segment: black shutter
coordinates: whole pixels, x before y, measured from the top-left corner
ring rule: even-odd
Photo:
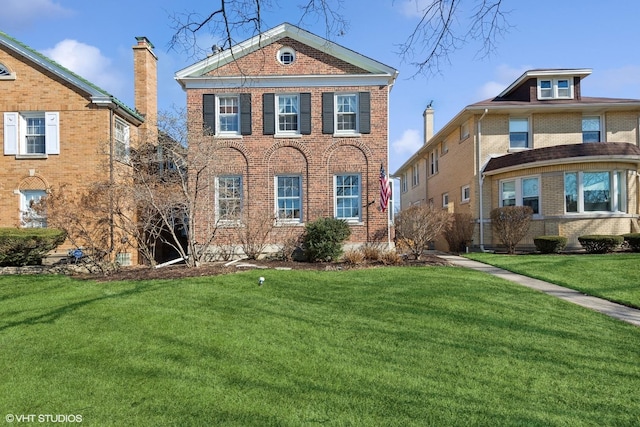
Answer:
[[[215,94],[203,94],[203,133],[211,135],[215,134],[216,125],[215,122]]]
[[[359,132],[365,134],[371,133],[370,114],[370,92],[359,92]]]
[[[263,96],[263,135],[275,135],[275,97],[273,93],[264,93]]]
[[[300,133],[306,135],[311,134],[311,93],[300,93]]]
[[[246,93],[244,94],[240,94],[240,133],[243,135],[252,135],[252,125],[251,121],[252,117],[251,110],[251,94]]]
[[[333,92],[323,92],[322,95],[322,134],[334,134],[334,96]]]

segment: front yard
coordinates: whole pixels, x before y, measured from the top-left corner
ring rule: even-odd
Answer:
[[[580,254],[543,255],[538,254],[516,255],[499,255],[487,253],[470,253],[465,256],[471,259],[499,267],[510,271],[550,282],[562,286],[577,290],[589,295],[596,296],[636,308],[640,308],[640,253]]]
[[[491,276],[454,267],[391,267],[345,271],[292,271],[258,270],[221,276],[168,280],[93,282],[53,276],[0,277],[0,371],[0,407],[5,415],[36,414],[82,415],[82,425],[115,426],[214,425],[255,426],[348,425],[370,426],[479,425],[572,425],[639,425],[640,403],[636,395],[640,382],[640,329]],[[259,276],[265,276],[264,287],[257,286]]]

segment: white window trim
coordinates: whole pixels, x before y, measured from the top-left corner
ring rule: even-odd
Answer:
[[[402,193],[406,193],[408,190],[407,175],[406,171],[401,177],[401,191]]]
[[[19,190],[20,202],[20,226],[23,228],[47,228],[47,220],[46,215],[42,216],[34,214],[34,218],[35,222],[32,224],[37,224],[40,219],[42,223],[42,226],[36,225],[29,226],[29,222],[28,224],[23,217],[31,211],[31,207],[27,201],[27,196],[26,198],[28,192],[35,192],[42,193],[40,198],[38,199],[39,201],[46,196],[46,190]]]
[[[469,185],[465,185],[461,187],[461,202],[464,203],[468,203],[470,200],[470,187]],[[465,189],[468,194],[465,197]]]
[[[538,78],[537,83],[537,96],[539,100],[562,99],[573,99],[574,95],[574,86],[572,77],[557,77],[553,78]],[[563,80],[568,81],[569,96],[560,96],[558,93],[558,82]],[[551,81],[551,96],[543,96],[542,93],[541,83],[544,81]]]
[[[357,136],[361,135],[359,131],[360,118],[359,109],[359,94],[356,92],[335,92],[334,95],[334,135],[341,136]],[[338,111],[338,97],[342,96],[353,96],[355,99],[355,129],[351,130],[352,129],[338,129],[338,114],[345,114]]]
[[[502,195],[503,193],[503,183],[508,182],[515,181],[515,206],[523,206],[522,181],[528,179],[534,178],[538,180],[538,213],[534,213],[533,217],[538,217],[542,216],[542,208],[541,179],[541,175],[531,175],[527,176],[521,176],[507,179],[499,180],[499,206],[504,208]]]
[[[342,219],[350,223],[360,223],[362,216],[362,178],[361,174],[357,173],[344,173],[334,175],[333,179],[334,201],[334,218]],[[358,213],[360,214],[356,217],[338,217],[337,213],[338,207],[337,184],[337,176],[358,176],[358,199],[357,203],[359,207]]]
[[[124,147],[124,157],[120,157],[116,150],[114,150],[117,160],[127,163],[130,161],[130,127],[128,123],[120,118],[116,117],[115,119],[114,140],[114,147],[120,142],[117,138],[117,125],[121,125],[123,127]]]
[[[276,58],[279,63],[286,66],[289,65],[293,64],[296,60],[296,53],[294,49],[290,47],[286,46],[278,50],[276,54]],[[292,58],[291,62],[286,63],[282,61],[282,55],[284,54],[289,54],[293,57]]]
[[[449,196],[448,192],[446,192],[442,194],[442,207],[444,208],[448,208],[449,204]]]
[[[221,218],[220,214],[219,195],[219,183],[220,178],[240,178],[240,184],[239,186],[240,190],[240,214],[241,216],[243,211],[244,205],[244,191],[243,186],[244,184],[242,175],[236,175],[231,174],[227,175],[221,175],[216,177],[215,182],[215,216],[216,222],[226,225],[241,225],[242,218],[240,217],[236,219],[225,219]]]
[[[50,155],[56,155],[60,154],[60,137],[59,112],[50,112],[29,111],[25,112],[4,112],[4,138],[3,145],[4,155],[9,155],[14,156],[18,159],[46,158]],[[44,118],[45,124],[45,153],[26,154],[26,117],[39,117]]]
[[[577,212],[568,212],[566,209],[566,179],[563,177],[564,203],[564,210],[565,214],[570,216],[581,215],[606,214],[614,215],[615,214],[623,214],[627,213],[627,182],[628,178],[626,170],[621,170],[616,169],[612,170],[567,171],[564,175],[571,174],[577,174]],[[584,211],[584,172],[591,173],[609,173],[609,182],[611,202],[611,210],[605,211]],[[617,196],[618,188],[621,192],[621,201],[623,206],[618,206]],[[620,183],[618,179],[618,174],[623,178],[624,182]]]
[[[277,224],[281,225],[298,224],[302,224],[304,216],[303,205],[303,183],[302,176],[298,174],[283,174],[279,175],[274,175],[274,204],[276,215],[276,220]],[[278,178],[298,178],[299,186],[299,194],[298,198],[300,202],[300,218],[288,219],[290,218],[279,218],[278,193]]]
[[[237,94],[221,94],[215,96],[215,135],[219,137],[241,137],[241,111],[240,96]],[[237,103],[238,108],[237,117],[237,131],[222,131],[220,128],[221,123],[220,116],[220,98],[235,98]]]
[[[274,98],[275,106],[275,136],[297,136],[301,135],[300,129],[301,125],[300,106],[300,93],[281,93],[279,94],[275,94]],[[297,130],[280,130],[280,123],[279,119],[280,115],[279,106],[279,101],[280,97],[293,97],[295,96],[297,100]]]
[[[430,175],[434,175],[438,174],[439,170],[439,159],[438,148],[437,148],[431,152],[429,157],[430,167]]]

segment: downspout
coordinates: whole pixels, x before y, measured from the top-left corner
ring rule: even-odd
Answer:
[[[114,214],[113,186],[115,182],[114,173],[114,147],[113,134],[114,112],[112,108],[109,108],[110,115],[109,116],[110,120],[109,127],[109,181],[110,185],[109,194],[109,212],[110,242],[110,256],[109,254],[110,261],[114,251],[115,243]]]
[[[483,113],[478,121],[477,132],[478,133],[477,137],[478,143],[477,142],[478,169],[477,169],[479,189],[479,230],[480,238],[479,247],[481,252],[485,252],[484,243],[484,228],[483,205],[483,185],[484,177],[481,170],[482,166],[481,161],[481,157],[482,149],[481,151],[482,128],[482,121],[485,116],[488,112],[488,110],[486,107]]]

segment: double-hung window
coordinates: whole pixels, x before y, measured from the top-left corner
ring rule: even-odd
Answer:
[[[433,175],[437,174],[439,170],[439,163],[438,165],[439,160],[438,149],[436,148],[435,150],[430,153],[430,174]]]
[[[464,202],[469,202],[470,200],[470,186],[468,185],[466,185],[461,188],[461,201]]]
[[[299,133],[299,96],[296,94],[281,94],[276,96],[277,104],[277,134],[295,134]]]
[[[564,179],[565,197],[565,212],[570,213],[595,212],[626,212],[626,173],[622,171],[595,171],[593,172],[575,172],[565,173]]]
[[[416,186],[419,185],[419,164],[416,164],[412,166],[412,186]]]
[[[510,180],[501,181],[500,186],[500,202],[502,207],[511,206],[530,206],[534,214],[540,214],[539,177],[527,177]]]
[[[401,191],[402,193],[406,193],[408,190],[407,179],[407,175],[405,172],[401,177],[400,183],[401,187]]]
[[[600,117],[596,116],[591,117],[582,117],[582,142],[585,143],[601,142],[601,124]]]
[[[216,131],[216,135],[239,135],[240,133],[239,125],[240,121],[240,113],[239,96],[217,96],[217,107],[218,121],[217,119],[218,128]]]
[[[115,119],[115,155],[118,160],[125,162],[129,162],[130,150],[130,143],[129,126],[123,121],[119,119]]]
[[[349,221],[360,221],[361,217],[361,197],[360,174],[345,174],[334,176],[335,200],[335,217]]]
[[[216,212],[218,220],[226,222],[230,222],[239,221],[241,216],[243,199],[242,182],[242,176],[221,176],[217,178],[216,193],[216,208],[217,206]]]
[[[336,133],[356,133],[358,130],[357,122],[358,102],[357,94],[336,94]]]
[[[46,217],[42,212],[36,209],[36,205],[46,196],[46,190],[22,190],[20,193],[20,218],[21,226],[27,228],[44,228],[47,226]]]
[[[302,180],[300,176],[292,175],[275,176],[276,200],[276,209],[278,221],[285,222],[302,222],[302,192],[301,188]]]
[[[529,120],[526,118],[509,118],[509,148],[514,149],[529,148]]]
[[[43,156],[60,153],[59,141],[60,137],[59,124],[59,112],[5,112],[3,128],[4,132],[4,154],[29,157],[38,156]]]

